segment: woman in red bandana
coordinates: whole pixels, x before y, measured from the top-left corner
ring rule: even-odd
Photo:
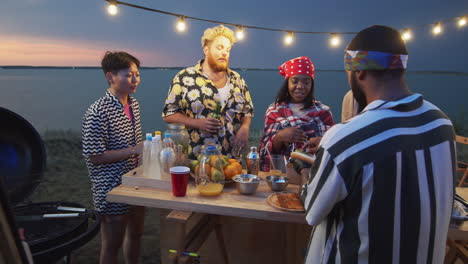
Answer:
[[[317,149],[320,139],[323,135],[334,123],[331,112],[329,107],[314,99],[314,84],[315,68],[312,62],[308,57],[302,56],[287,61],[279,67],[279,73],[286,78],[280,90],[274,103],[271,104],[267,110],[264,119],[264,134],[259,145],[261,161],[261,167],[263,171],[269,171],[270,164],[268,152],[272,154],[277,154],[289,156],[292,151],[301,149],[304,151],[314,154]]]

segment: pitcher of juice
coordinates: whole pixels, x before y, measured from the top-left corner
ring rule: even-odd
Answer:
[[[202,149],[202,155],[200,161],[196,170],[196,182],[197,188],[200,194],[206,196],[214,196],[219,195],[222,191],[224,187],[225,176],[223,170],[226,162],[221,153],[219,145],[205,145]]]

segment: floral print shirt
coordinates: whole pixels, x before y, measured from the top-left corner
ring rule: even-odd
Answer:
[[[202,66],[203,61],[199,61],[195,66],[183,69],[175,76],[170,87],[162,114],[163,118],[177,113],[181,113],[191,118],[200,119],[209,117],[214,113],[217,102],[221,102],[217,87],[202,73]],[[209,134],[193,128],[188,129],[190,140],[191,149],[188,157],[193,158],[200,154],[202,145],[207,144],[218,144],[222,146],[222,153],[231,157],[232,146],[237,132],[242,122],[243,116],[253,117],[253,105],[248,88],[243,78],[236,72],[229,69],[227,71],[230,91],[226,103],[221,106],[220,119],[223,125],[216,134]]]
[[[288,127],[300,127],[305,133],[308,139],[315,137],[322,137],[328,129],[330,129],[334,124],[332,114],[329,107],[316,100],[313,106],[303,110],[304,114],[300,117],[297,117],[290,108],[287,103],[272,103],[266,111],[264,119],[264,133],[260,143],[259,149],[261,166],[262,171],[269,171],[270,164],[267,149],[272,154],[279,154],[289,156],[292,151],[302,148],[303,144],[291,144],[287,147],[282,148],[279,153],[273,153],[272,146],[274,138],[279,131]]]

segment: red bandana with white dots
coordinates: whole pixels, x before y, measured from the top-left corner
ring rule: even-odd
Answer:
[[[280,66],[279,67],[279,73],[284,76],[285,76],[285,80],[294,75],[300,74],[304,74],[309,76],[313,79],[314,79],[315,73],[315,68],[312,62],[309,58],[305,56],[301,56],[287,61]]]

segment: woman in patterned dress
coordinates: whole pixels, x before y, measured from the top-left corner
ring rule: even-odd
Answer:
[[[272,154],[278,154],[288,156],[293,151],[297,149],[302,149],[310,153],[315,153],[322,136],[334,123],[331,112],[329,107],[314,99],[314,83],[315,69],[313,63],[308,57],[303,56],[294,59],[288,60],[279,67],[279,73],[286,77],[275,101],[269,107],[266,112],[264,119],[264,133],[259,146],[261,161],[261,167],[263,171],[269,171],[270,164],[268,152]]]
[[[121,176],[137,166],[138,156],[142,153],[140,114],[140,108],[138,102],[129,95],[135,93],[140,81],[139,67],[140,63],[138,59],[125,52],[107,52],[102,60],[101,64],[109,87],[104,97],[99,99],[89,107],[83,119],[83,133],[82,138],[84,155],[92,184],[93,199],[95,210],[99,213],[101,221],[101,242],[100,263],[117,263],[118,252],[123,243],[125,263],[137,263],[140,255],[140,242],[143,231],[144,221],[144,207],[107,202],[105,198],[108,192],[121,183]]]

